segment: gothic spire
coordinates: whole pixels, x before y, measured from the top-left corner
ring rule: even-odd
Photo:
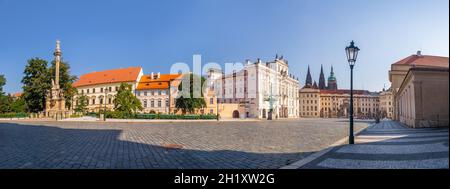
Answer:
[[[310,68],[308,64],[308,66],[307,75],[305,85],[310,85],[311,87],[312,83],[312,78],[310,72]]]
[[[319,89],[324,89],[326,88],[325,83],[325,77],[323,71],[323,67],[321,64],[321,70],[319,80]]]

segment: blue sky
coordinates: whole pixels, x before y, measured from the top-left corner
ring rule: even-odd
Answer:
[[[302,87],[305,81],[307,66],[311,66],[313,79],[318,81],[320,67],[322,63],[328,78],[331,64],[334,66],[339,88],[349,88],[349,69],[343,48],[353,39],[361,50],[355,68],[355,88],[379,91],[385,83],[389,87],[388,72],[391,63],[422,50],[423,54],[449,56],[449,0],[252,0],[104,0],[90,1],[86,0],[70,1],[42,0],[38,1],[10,0],[0,0],[0,73],[7,77],[6,92],[21,91],[21,78],[27,59],[37,56],[51,61],[56,38],[61,40],[63,58],[71,64],[73,74],[78,75],[94,71],[133,66],[142,66],[145,73],[156,72],[168,73],[173,63],[180,62],[192,63],[192,54],[202,54],[202,63],[213,62],[223,63],[230,62],[242,62],[246,59],[256,60],[257,57],[265,61],[272,60],[277,52],[289,60],[290,72],[299,77]]]

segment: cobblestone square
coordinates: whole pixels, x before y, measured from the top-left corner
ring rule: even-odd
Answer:
[[[168,168],[183,169],[199,168],[204,169],[229,169],[233,168],[242,169],[254,168],[259,169],[278,168],[294,162],[325,148],[348,135],[348,121],[344,119],[287,119],[286,120],[239,122],[240,121],[217,122],[152,123],[122,123],[76,122],[10,121],[0,121],[0,168],[7,169],[21,168],[44,169],[162,169]],[[355,125],[356,132],[370,125],[370,121],[357,121]]]

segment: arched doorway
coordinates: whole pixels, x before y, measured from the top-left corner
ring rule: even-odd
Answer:
[[[233,118],[239,118],[239,111],[238,110],[234,110],[233,113]]]
[[[266,109],[263,109],[262,112],[262,117],[265,118],[266,118]]]

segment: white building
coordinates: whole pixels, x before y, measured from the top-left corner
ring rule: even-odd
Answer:
[[[86,95],[88,99],[87,106],[88,111],[93,111],[97,112],[105,107],[109,109],[113,109],[114,105],[113,104],[114,97],[116,94],[121,83],[126,83],[131,85],[133,91],[135,90],[141,77],[143,76],[143,72],[141,67],[129,67],[131,68],[126,68],[110,70],[88,73],[80,76],[80,78],[72,85],[77,89],[78,93],[74,98],[75,107],[79,104],[78,98],[82,95]]]
[[[224,110],[220,113],[222,117],[259,118],[267,118],[269,114],[270,109],[273,109],[273,118],[295,118],[299,117],[299,103],[298,99],[299,81],[293,75],[289,74],[289,69],[288,62],[282,57],[277,56],[274,61],[268,62],[262,62],[259,58],[255,63],[247,62],[243,69],[227,75],[217,72],[208,75],[208,80],[215,80],[215,92],[220,104],[238,104],[237,110]],[[230,113],[231,111],[233,115],[225,115]],[[237,106],[228,106],[232,108]]]

